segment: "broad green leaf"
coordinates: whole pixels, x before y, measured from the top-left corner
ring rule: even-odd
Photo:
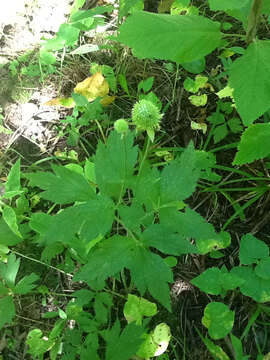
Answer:
[[[123,221],[124,225],[128,230],[133,231],[140,233],[141,232],[140,227],[142,225],[146,226],[152,223],[154,219],[154,217],[153,213],[146,213],[143,209],[142,205],[139,204],[135,201],[134,200],[130,206],[125,206],[123,205],[118,208],[118,211],[122,221]]]
[[[141,325],[144,316],[147,317],[151,317],[157,314],[157,308],[156,304],[149,301],[141,297],[138,297],[134,295],[130,294],[128,294],[128,299],[124,307],[124,315],[128,323],[135,321],[137,325]]]
[[[162,204],[171,203],[169,202],[184,200],[190,196],[194,191],[196,187],[198,179],[199,179],[201,170],[198,166],[197,160],[197,156],[196,152],[192,143],[191,142],[187,148],[184,151],[179,158],[169,163],[163,170],[161,174],[161,200]]]
[[[217,340],[225,337],[232,330],[234,322],[234,312],[230,310],[228,306],[222,303],[216,302],[211,302],[206,306],[202,320],[203,325],[208,329],[209,335],[213,338],[211,339]]]
[[[257,262],[258,260],[268,258],[269,256],[269,249],[267,245],[262,241],[256,238],[252,235],[251,234],[247,234],[243,236],[242,236],[240,244],[239,255],[240,263],[245,265],[249,265]]]
[[[10,290],[6,287],[0,282],[0,297],[2,297],[4,295],[8,295],[9,291]]]
[[[73,279],[75,281],[86,281],[91,287],[91,283],[99,279],[99,281],[104,281],[110,276],[114,275],[124,268],[128,266],[133,256],[134,247],[135,245],[133,240],[126,237],[122,237],[116,235],[112,237],[103,241],[94,249],[89,253],[88,257],[88,261],[86,265],[82,266],[78,272],[75,275]]]
[[[36,282],[39,278],[39,276],[33,273],[31,274],[26,276],[21,279],[16,285],[14,289],[14,292],[17,294],[26,294],[34,289],[37,285],[33,283]]]
[[[181,66],[187,71],[194,74],[198,74],[204,71],[205,69],[205,59],[203,56],[203,58],[195,60],[191,62],[186,63],[182,63]]]
[[[197,247],[200,254],[206,254],[214,250],[218,250],[226,248],[230,245],[231,241],[230,233],[226,232],[220,232],[222,233],[217,234],[213,237],[205,239],[206,238],[198,238],[196,241]]]
[[[3,214],[3,218],[7,224],[14,234],[21,238],[22,236],[19,230],[17,221],[17,217],[15,212],[11,206],[5,205],[3,211],[2,216]]]
[[[234,89],[233,94],[235,101],[237,110],[246,126],[250,125],[270,108],[270,99],[269,95],[270,91],[270,64],[269,60],[270,56],[270,41],[262,40],[264,41],[257,41],[250,44],[243,56],[234,61],[230,70],[229,85]]]
[[[239,144],[237,153],[233,163],[235,165],[240,165],[253,162],[253,161],[264,158],[270,154],[270,150],[268,146],[270,135],[270,123],[258,123],[250,126],[246,129],[241,138],[240,144]]]
[[[166,226],[158,224],[154,224],[149,226],[143,233],[143,238],[145,242],[148,246],[154,247],[165,254],[178,255],[193,253],[197,253],[197,248],[193,245],[186,239],[181,235],[176,233],[172,233]]]
[[[161,257],[145,249],[137,244],[134,240],[127,237],[115,236],[99,243],[98,247],[90,252],[88,256],[88,263],[82,267],[74,277],[74,281],[78,281],[82,280],[87,282],[90,286],[98,280],[99,283],[103,282],[110,276],[114,275],[124,268],[131,269],[131,277],[142,296],[147,289],[154,298],[161,302],[166,308],[170,309],[170,297],[168,283],[173,281],[171,270]],[[155,277],[152,276],[154,272]]]
[[[133,186],[132,184],[132,189],[137,202],[144,205],[151,210],[158,210],[160,203],[160,173],[156,168],[152,169],[150,167],[147,163],[146,165],[142,170],[140,174],[135,178]]]
[[[98,323],[102,324],[106,324],[108,320],[108,316],[111,308],[113,304],[112,299],[112,295],[108,293],[102,292],[100,292],[96,294],[94,304],[95,315],[95,319]]]
[[[239,9],[245,6],[250,0],[240,0],[242,1],[236,0],[209,0],[209,5],[211,10],[214,11],[218,11],[220,10],[225,11],[229,9]]]
[[[131,272],[131,276],[132,280],[135,284],[139,291],[141,295],[144,295],[145,291],[149,290],[150,294],[157,300],[165,307],[171,312],[170,298],[170,294],[168,284],[173,281],[173,275],[171,270],[162,258],[158,255],[146,250],[142,247],[137,246],[133,254],[132,261],[129,266]]]
[[[202,273],[191,281],[192,284],[198,287],[205,292],[213,295],[217,295],[221,294],[225,291],[232,290],[240,286],[244,282],[242,278],[237,276],[237,274],[230,273],[224,272],[219,269],[215,267],[211,267],[213,268],[209,268]]]
[[[106,349],[106,355],[105,360],[128,360],[134,356],[138,350],[142,342],[142,335],[145,330],[141,327],[134,324],[135,323],[128,324],[120,334],[120,325],[118,320],[114,325],[112,329],[106,331],[106,336],[105,340],[107,344]]]
[[[92,300],[93,299],[95,294],[91,291],[86,289],[80,289],[80,290],[73,292],[72,297],[73,295],[76,299],[76,303],[79,304],[77,305],[82,307],[85,305],[89,305],[89,304]]]
[[[226,124],[224,124],[217,126],[214,130],[214,142],[215,144],[219,142],[225,138],[228,134],[228,130]]]
[[[7,181],[5,185],[5,198],[9,192],[16,192],[21,190],[20,179],[20,159],[17,160],[17,161],[12,167],[7,178]]]
[[[255,268],[255,271],[256,275],[260,277],[265,280],[270,280],[270,258],[265,258],[267,259],[262,259]]]
[[[97,198],[76,206],[72,206],[65,209],[53,216],[41,213],[36,213],[32,215],[30,222],[30,227],[34,230],[41,234],[41,238],[48,245],[58,242],[65,244],[69,244],[75,248],[77,243],[82,246],[82,239],[85,245],[89,245],[90,241],[95,239],[100,235],[105,235],[111,228],[112,223],[114,219],[114,205],[111,199],[104,196],[97,196]],[[80,236],[81,240],[80,241],[76,240],[76,234]]]
[[[5,324],[9,324],[12,322],[13,318],[15,315],[15,308],[12,297],[11,296],[7,296],[5,297],[0,299],[0,329],[2,329]]]
[[[34,356],[35,357],[39,357],[49,350],[52,346],[54,343],[53,341],[43,337],[42,331],[39,329],[34,329],[29,332],[26,340],[26,344],[29,346],[28,353]]]
[[[156,356],[160,356],[161,354],[165,352],[169,344],[169,342],[171,338],[171,334],[170,327],[165,323],[159,323],[155,328],[150,334],[146,334],[145,336],[145,340],[137,353],[138,356],[143,359],[148,359]]]
[[[2,216],[0,219],[0,245],[11,246],[13,246],[22,241],[23,239],[17,235],[12,231],[4,220]]]
[[[213,268],[209,268],[196,278],[192,279],[191,283],[196,286],[198,287],[205,292],[214,295],[218,295],[221,293],[222,289],[220,280],[221,274],[220,270],[218,268],[214,267]]]
[[[1,278],[3,278],[5,282],[8,287],[14,287],[16,278],[19,268],[20,264],[20,260],[18,259],[15,258],[17,257],[13,254],[10,254],[8,257],[7,263],[0,262],[0,272]]]
[[[171,60],[180,63],[190,62],[201,58],[210,53],[219,46],[221,39],[220,24],[212,21],[204,17],[192,15],[180,16],[161,14],[157,14],[145,12],[136,12],[130,16],[120,28],[120,33],[118,37],[119,41],[132,48],[134,55],[140,58],[153,58],[165,60]]]
[[[95,165],[96,180],[101,193],[118,198],[120,196],[124,194],[129,183],[132,177],[137,159],[138,151],[137,146],[133,146],[133,141],[134,135],[130,131],[122,139],[121,135],[114,131],[109,134],[106,145],[100,142],[98,145],[94,161]]]
[[[173,231],[178,233],[182,236],[186,238],[192,238],[196,239],[197,246],[204,255],[208,250],[212,251],[212,246],[210,246],[208,242],[209,240],[211,245],[213,244],[213,239],[218,239],[216,240],[221,246],[222,242],[220,236],[216,233],[214,228],[212,224],[208,223],[201,215],[188,207],[187,206],[184,212],[180,212],[175,208],[171,208],[162,208],[160,211],[160,223],[164,226],[170,229],[171,233]],[[205,244],[204,241],[207,241]]]
[[[80,174],[65,167],[52,165],[55,174],[48,172],[41,172],[24,174],[26,175],[24,176],[30,180],[29,185],[32,186],[37,186],[44,190],[40,195],[44,199],[52,201],[59,204],[67,204],[72,203],[76,201],[87,201],[90,199],[95,197],[95,193],[94,191],[83,175]]]
[[[270,301],[270,284],[269,280],[265,280],[255,274],[254,270],[250,267],[244,266],[239,267],[234,267],[230,272],[245,280],[240,286],[240,290],[243,295],[251,297],[254,301],[259,302],[266,302]]]

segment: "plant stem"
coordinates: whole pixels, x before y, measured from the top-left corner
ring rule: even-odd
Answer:
[[[143,165],[147,157],[149,149],[150,143],[150,139],[148,135],[147,137],[147,141],[143,157],[139,167],[138,175],[136,176],[139,176],[141,172]]]
[[[31,257],[29,257],[18,252],[14,250],[11,250],[11,252],[21,257],[25,258],[29,260],[40,264],[46,266],[50,268],[66,275],[72,276],[72,274],[69,274],[64,271],[57,268],[51,265],[50,265],[38,260]]]
[[[246,35],[246,40],[247,44],[248,44],[252,43],[255,39],[257,31],[257,26],[259,22],[261,13],[262,6],[263,4],[263,0],[253,0],[252,6],[251,9],[248,20],[248,23]]]

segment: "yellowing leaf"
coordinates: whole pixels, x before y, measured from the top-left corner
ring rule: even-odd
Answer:
[[[101,105],[106,106],[110,105],[115,99],[115,96],[111,96],[107,95],[100,100]]]
[[[93,75],[92,76],[87,78],[83,81],[77,84],[77,85],[74,90],[74,92],[80,94],[84,96],[89,100],[87,101],[92,101],[96,98],[98,97],[102,97],[106,96],[109,92],[109,86],[107,82],[100,72],[98,72]]]
[[[80,94],[86,97],[89,102],[93,101],[98,97],[102,98],[100,102],[102,106],[107,106],[115,100],[115,96],[108,96],[109,91],[109,87],[108,83],[99,71],[93,75],[78,83],[74,90],[75,93]],[[76,105],[74,101],[71,97],[69,98],[56,98],[49,101],[43,104],[49,106],[62,106],[68,108],[72,108]]]
[[[75,106],[74,100],[71,98],[57,98],[53,99],[48,101],[49,102],[44,103],[44,105],[49,106],[61,106],[69,108],[71,108]]]
[[[204,135],[207,131],[207,124],[203,123],[199,123],[192,121],[191,122],[191,129],[194,130],[201,130],[203,133]]]

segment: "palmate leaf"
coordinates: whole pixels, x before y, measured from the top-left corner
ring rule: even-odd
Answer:
[[[132,281],[133,281],[142,295],[148,290],[154,298],[161,302],[166,308],[170,309],[170,299],[168,283],[173,281],[172,272],[168,266],[161,257],[151,252],[142,246],[144,244],[138,245],[138,241],[127,237],[115,236],[111,238],[107,239],[100,243],[98,247],[90,252],[88,256],[88,263],[82,267],[74,277],[74,281],[86,281],[91,287],[97,280],[100,284],[110,276],[114,275],[124,268],[130,269]]]
[[[105,330],[101,333],[105,340],[107,345],[106,348],[106,360],[128,360],[134,356],[138,350],[143,340],[142,336],[145,331],[143,327],[139,326],[134,323],[128,324],[120,334],[120,324],[118,320],[117,320],[111,329]]]
[[[125,22],[120,28],[120,33],[117,39],[124,44],[131,47],[135,56],[142,58],[152,58],[167,60],[171,60],[180,63],[184,63],[199,59],[213,51],[220,44],[221,36],[219,24],[201,16],[188,15],[184,16],[176,16],[143,12],[136,12],[127,18]]]
[[[197,248],[193,245],[186,239],[181,235],[179,233],[171,232],[170,229],[163,225],[155,224],[148,227],[143,233],[143,238],[148,246],[151,246],[166,254],[177,255],[188,254],[193,253],[197,253]]]
[[[133,146],[133,141],[134,137],[133,133],[129,132],[122,138],[121,135],[116,132],[111,132],[107,140],[106,145],[100,142],[98,145],[94,161],[95,165],[96,181],[101,193],[118,199],[119,196],[125,192],[128,184],[132,177],[138,154],[138,150],[137,146]]]
[[[229,81],[230,85],[234,90],[233,94],[235,101],[237,110],[246,126],[250,125],[270,108],[270,41],[262,40],[264,41],[257,41],[250,44],[245,53],[245,54],[235,61],[234,62],[230,70],[230,74]]]
[[[25,177],[30,180],[29,185],[32,186],[37,186],[44,190],[46,190],[39,195],[44,199],[52,201],[58,204],[67,204],[72,203],[76,201],[86,201],[90,199],[95,197],[95,192],[85,178],[80,174],[74,171],[68,169],[62,166],[58,166],[52,165],[55,174],[48,172],[41,172],[25,174]]]
[[[233,164],[240,165],[253,162],[253,161],[264,158],[270,154],[270,149],[268,145],[270,136],[270,123],[258,123],[250,126],[246,129],[241,138],[240,143],[238,147],[238,151],[234,160]]]
[[[65,209],[56,215],[52,216],[46,214],[40,213],[33,214],[30,221],[30,227],[37,232],[41,234],[41,239],[47,246],[56,242],[67,244],[76,248],[76,235],[80,236],[81,240],[85,240],[86,244],[100,235],[105,235],[111,228],[114,217],[114,205],[111,199],[104,196],[96,196],[96,198],[85,203],[69,207]]]
[[[194,191],[201,173],[201,169],[198,165],[198,159],[197,154],[192,143],[191,142],[187,148],[184,151],[180,157],[173,161],[168,165],[164,168],[161,174],[161,203],[164,204],[169,203],[175,201],[180,201],[185,199],[189,197]]]

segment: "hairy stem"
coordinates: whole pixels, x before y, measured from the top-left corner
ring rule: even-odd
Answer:
[[[249,44],[254,41],[256,36],[257,30],[257,26],[259,22],[263,3],[264,0],[253,0],[253,1],[251,9],[248,20],[248,24],[247,28],[246,39],[247,44]]]

